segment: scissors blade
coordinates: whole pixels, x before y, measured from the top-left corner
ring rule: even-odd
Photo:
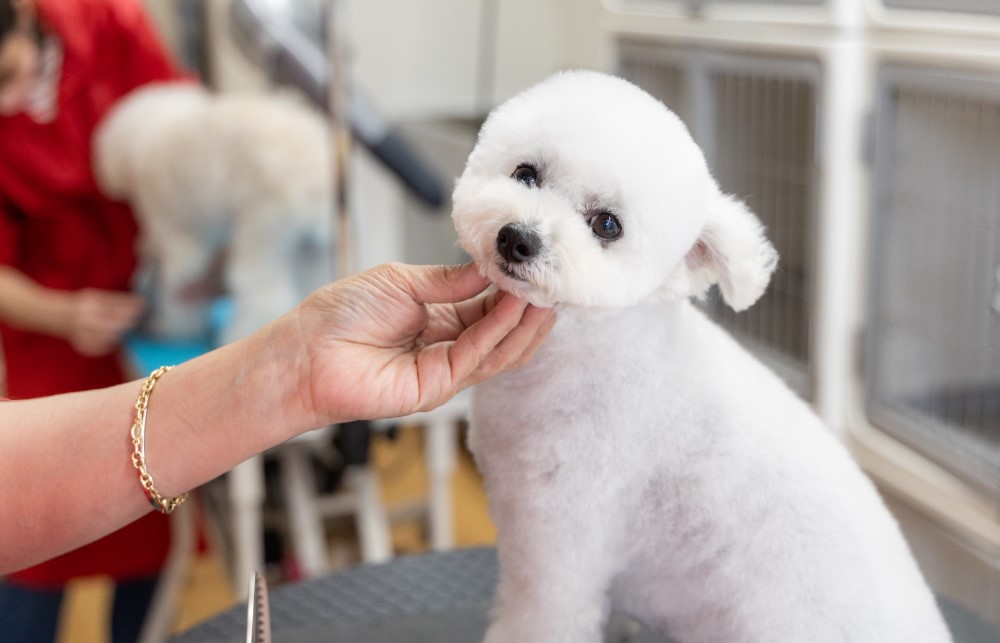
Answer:
[[[259,572],[255,572],[254,576],[251,580],[250,591],[248,601],[247,632],[247,643],[271,643],[268,591],[266,580]]]

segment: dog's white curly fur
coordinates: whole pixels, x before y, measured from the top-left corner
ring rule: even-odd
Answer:
[[[107,196],[131,202],[140,222],[143,256],[155,263],[157,276],[152,325],[153,333],[174,337],[203,335],[208,323],[206,302],[185,297],[186,290],[203,278],[224,247],[223,277],[234,302],[233,318],[223,330],[222,342],[245,336],[291,308],[312,289],[331,278],[332,208],[332,165],[327,124],[321,115],[288,97],[248,94],[213,94],[190,82],[155,83],[135,90],[114,107],[98,127],[94,140],[95,179]]]
[[[842,445],[805,404],[774,375],[689,302],[715,283],[734,309],[747,308],[763,293],[778,259],[757,218],[738,201],[721,193],[684,125],[658,101],[625,80],[593,72],[562,72],[507,102],[491,113],[454,191],[453,217],[461,244],[498,286],[538,305],[561,307],[556,326],[531,363],[476,387],[470,443],[483,474],[498,535],[501,576],[497,603],[486,640],[491,643],[582,643],[598,641],[612,605],[681,642],[852,643],[944,642],[951,639],[933,598],[899,530],[874,488]],[[539,251],[523,262],[509,263],[497,249],[498,230],[512,221],[523,224],[541,239]],[[588,218],[601,211],[617,214],[624,230],[619,240],[604,243],[591,230]],[[510,177],[523,162],[539,170],[534,188]]]

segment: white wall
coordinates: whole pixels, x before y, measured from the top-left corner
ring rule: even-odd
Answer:
[[[350,69],[354,80],[391,116],[406,119],[445,116],[473,116],[557,70],[568,67],[601,67],[600,0],[345,0],[351,53]]]

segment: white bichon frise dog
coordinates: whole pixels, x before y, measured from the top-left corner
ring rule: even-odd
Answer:
[[[285,97],[257,95],[214,95],[193,83],[159,83],[137,89],[122,100],[100,123],[94,139],[95,174],[99,185],[108,196],[130,202],[140,223],[143,257],[153,262],[156,277],[151,328],[154,334],[172,337],[202,336],[208,331],[208,303],[189,292],[214,268],[221,251],[223,284],[234,300],[233,316],[220,337],[223,342],[245,336],[288,310],[313,289],[331,279],[333,174],[327,122],[321,115]]]
[[[470,444],[484,477],[497,533],[501,574],[495,611],[485,639],[491,643],[582,643],[599,641],[611,607],[619,608],[679,642],[840,643],[944,642],[951,637],[894,519],[842,444],[785,385],[687,300],[717,283],[726,302],[737,311],[750,306],[763,293],[778,259],[753,213],[720,190],[682,122],[659,102],[627,81],[592,72],[565,72],[535,86],[496,109],[487,120],[455,190],[453,218],[462,245],[497,286],[540,306],[560,306],[557,324],[531,363],[479,385],[474,396]]]

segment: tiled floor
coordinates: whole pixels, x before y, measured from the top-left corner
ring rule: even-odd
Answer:
[[[402,430],[394,443],[379,437],[374,444],[374,459],[380,474],[385,502],[389,505],[420,497],[426,491],[427,483],[423,468],[422,439],[417,429]],[[234,605],[235,595],[222,565],[216,556],[210,552],[198,558],[190,570],[179,608],[175,631],[182,631]],[[108,639],[106,616],[111,593],[109,582],[102,580],[88,580],[72,584],[65,608],[58,643],[105,643]],[[482,483],[468,453],[461,451],[453,487],[456,545],[463,546],[490,544],[495,540],[495,530],[488,517]],[[418,552],[426,548],[424,530],[418,520],[392,526],[394,550],[399,554]],[[342,558],[351,559],[352,543],[340,541],[331,544],[340,552],[347,552]]]

